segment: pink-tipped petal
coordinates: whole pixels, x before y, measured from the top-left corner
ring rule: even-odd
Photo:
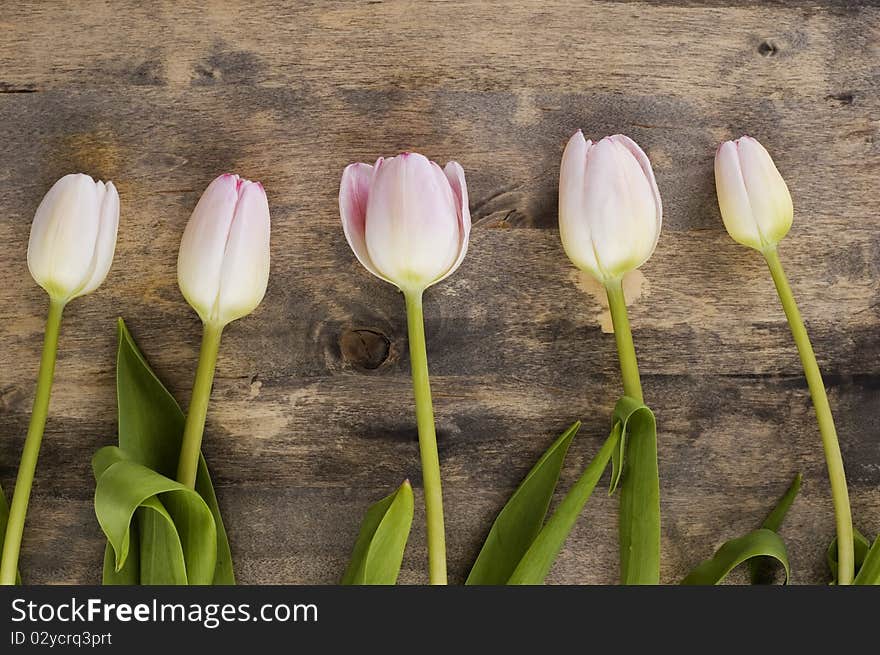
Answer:
[[[366,223],[367,207],[371,183],[374,173],[382,165],[383,159],[379,158],[376,163],[375,167],[364,163],[354,163],[347,166],[343,172],[339,195],[339,204],[344,233],[347,241],[358,260],[366,269],[374,275],[386,281],[390,281],[381,274],[370,259],[366,243]]]
[[[468,192],[463,168],[458,162],[449,161],[444,168],[444,173],[458,203],[459,211],[460,243],[458,256],[449,270],[441,277],[435,283],[447,278],[459,268],[468,250],[470,233],[472,224],[469,208]]]
[[[243,180],[238,187],[239,196],[227,241],[223,260],[217,304],[217,320],[223,325],[249,314],[260,304],[267,288],[270,263],[270,218],[267,197],[261,184]]]

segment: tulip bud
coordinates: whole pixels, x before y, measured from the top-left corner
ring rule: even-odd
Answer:
[[[605,137],[596,143],[586,140],[580,130],[568,142],[562,158],[559,186],[559,222],[561,239],[566,253],[573,263],[602,282],[618,279],[624,274],[641,266],[652,254],[659,237],[662,220],[662,203],[649,159],[635,142],[623,135]]]
[[[269,269],[270,216],[266,194],[261,184],[242,179],[238,175],[224,174],[215,179],[203,193],[185,229],[180,246],[178,260],[178,278],[179,286],[188,303],[196,310],[203,322],[223,326],[250,313],[259,305],[267,288]]]
[[[793,206],[789,191],[769,154],[757,140],[746,135],[735,141],[725,141],[718,149],[715,159],[715,176],[718,201],[725,227],[732,238],[742,244],[758,250],[775,247],[790,229],[793,218]]]
[[[339,197],[340,211],[346,239],[361,264],[376,276],[406,291],[420,291],[452,274],[460,265],[467,251],[471,223],[464,172],[457,162],[449,162],[444,169],[418,153],[405,153],[388,159],[378,159],[375,166],[359,163],[349,165],[343,173]]]
[[[65,303],[74,298],[92,292],[104,281],[112,263],[116,243],[119,214],[119,196],[112,182],[95,181],[86,174],[69,174],[58,180],[46,194],[37,209],[31,229],[27,258],[29,270],[35,281],[46,290],[54,301]]]

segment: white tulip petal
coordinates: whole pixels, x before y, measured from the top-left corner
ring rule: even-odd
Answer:
[[[83,289],[78,292],[77,296],[85,295],[97,289],[104,281],[111,267],[113,261],[117,239],[120,205],[118,193],[112,181],[105,184],[98,182],[100,202],[99,228],[94,250],[91,276]]]
[[[585,194],[586,190],[585,181],[588,156],[593,146],[592,141],[585,139],[583,134],[579,129],[569,140],[564,151],[560,168],[559,189],[559,226],[561,238],[566,254],[578,268],[589,271],[598,278],[602,276],[593,246],[590,222],[586,214]]]
[[[261,184],[244,181],[241,187],[224,254],[215,318],[223,325],[249,314],[260,304],[267,288],[270,263],[270,219],[267,198]]]
[[[460,234],[459,213],[456,200],[445,174],[437,165],[417,153],[408,153],[384,161],[381,167],[375,170],[368,200],[365,236],[370,259],[381,274],[402,288],[424,288],[441,278],[454,264],[460,251]]]
[[[35,280],[56,300],[67,301],[81,289],[88,279],[92,269],[92,259],[99,226],[98,194],[95,182],[90,176],[82,174],[70,174],[57,181],[43,199],[36,212],[31,231],[28,250],[28,266]]]
[[[745,136],[737,141],[737,147],[741,172],[752,210],[752,214],[762,237],[763,246],[774,245],[785,236],[791,227],[793,216],[793,207],[791,197],[786,184],[766,149],[755,139]]]
[[[238,198],[238,187],[241,182],[237,175],[225,174],[212,181],[199,200],[188,222],[181,240],[178,258],[178,282],[182,293],[188,302],[198,313],[204,322],[210,321],[220,289],[220,280],[226,246]]]
[[[760,249],[763,241],[759,226],[753,213],[748,193],[741,170],[737,146],[733,141],[727,141],[722,144],[717,151],[714,164],[716,188],[719,205],[725,227],[732,238],[738,242],[753,248]]]
[[[340,185],[339,199],[340,213],[346,239],[359,262],[372,274],[390,283],[392,282],[382,275],[373,263],[367,250],[366,239],[366,213],[371,181],[374,174],[374,167],[368,164],[360,163],[353,163],[345,168]],[[377,169],[382,163],[381,157],[376,164]]]
[[[645,178],[648,182],[653,196],[656,220],[655,245],[659,238],[662,227],[662,201],[654,173],[649,159],[646,154],[638,144],[626,135],[618,134],[609,138],[617,144],[622,146],[627,149],[639,165]]]
[[[458,269],[467,253],[472,222],[470,213],[467,187],[463,168],[458,162],[450,161],[444,168],[444,173],[451,187],[459,208],[459,220],[460,234],[459,251],[456,259],[448,271],[433,283],[439,282],[448,277]]]

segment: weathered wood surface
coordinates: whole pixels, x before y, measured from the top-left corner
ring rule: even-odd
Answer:
[[[794,195],[797,221],[781,249],[824,370],[841,436],[857,525],[867,535],[880,531],[880,139],[880,7],[822,0],[784,3],[723,2],[570,3],[225,2],[4,3],[0,12],[0,270],[0,481],[10,491],[29,415],[47,301],[27,273],[25,254],[30,221],[41,196],[62,173],[82,171],[117,183],[123,203],[116,263],[99,292],[71,303],[64,323],[54,395],[24,543],[24,577],[31,583],[96,583],[103,541],[92,512],[91,454],[115,439],[114,318],[122,314],[157,371],[185,406],[197,356],[199,325],[176,286],[176,253],[183,227],[203,187],[227,169],[265,182],[273,215],[272,276],[264,304],[225,332],[205,444],[229,527],[239,578],[247,583],[333,583],[342,572],[366,506],[408,477],[418,486],[419,474],[402,297],[360,268],[341,235],[336,196],[343,165],[412,148],[439,160],[458,159],[467,171],[475,229],[465,265],[426,298],[427,330],[444,474],[451,580],[461,582],[495,513],[542,449],[575,418],[586,421],[563,477],[569,484],[602,442],[619,382],[615,349],[592,289],[563,255],[556,228],[557,169],[564,141],[579,126],[591,137],[624,131],[644,146],[654,165],[666,212],[658,250],[635,281],[631,317],[647,398],[659,418],[663,522],[663,581],[674,582],[720,543],[755,526],[798,469],[805,474],[804,490],[784,528],[797,582],[825,583],[824,549],[833,534],[832,512],[819,439],[800,365],[772,285],[758,255],[732,242],[723,231],[714,194],[712,159],[718,141],[748,133],[760,138],[772,152]],[[555,584],[616,581],[616,500],[596,493],[550,575]],[[425,582],[423,523],[418,513],[401,581]]]

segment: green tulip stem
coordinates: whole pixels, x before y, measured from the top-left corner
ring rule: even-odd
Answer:
[[[196,480],[208,405],[213,383],[216,364],[223,326],[212,323],[205,323],[204,327],[199,359],[190,402],[186,418],[176,480],[190,489],[194,489]]]
[[[660,570],[660,498],[656,431],[652,429],[626,440],[623,472],[620,485],[619,516],[620,575],[621,585],[659,584]],[[618,353],[625,395],[643,403],[643,398],[639,370],[628,317],[621,277],[605,283]]]
[[[445,533],[440,468],[429,378],[423,314],[422,290],[405,291],[410,355],[422,470],[426,516],[429,569],[429,582],[435,585],[447,585]]]
[[[618,278],[606,283],[606,288],[609,305],[619,357],[625,395],[643,402],[643,397],[637,360],[623,292],[622,278]]]
[[[842,585],[851,584],[854,574],[854,553],[852,521],[843,461],[830,406],[824,384],[808,334],[780,260],[776,247],[766,249],[763,253],[774,282],[798,350],[815,409],[829,476],[836,523],[838,558],[838,583]]]
[[[17,579],[18,563],[26,516],[41,444],[47,419],[56,360],[62,316],[65,303],[50,299],[40,366],[30,422],[22,453],[8,518],[7,527],[0,562],[0,585],[14,585]]]

